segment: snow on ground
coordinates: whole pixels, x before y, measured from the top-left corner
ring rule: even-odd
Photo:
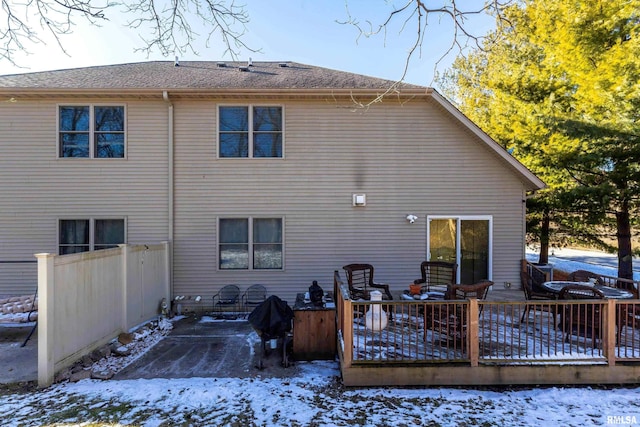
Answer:
[[[75,383],[63,383],[41,390],[27,392],[0,390],[0,426],[80,425],[201,426],[510,426],[629,426],[640,425],[640,388],[557,387],[464,389],[460,388],[400,388],[396,387],[347,389],[341,385],[337,362],[323,361],[319,362],[298,362],[301,374],[294,379],[223,378],[160,379],[115,381],[85,380]],[[557,269],[568,271],[584,269],[600,272],[593,266],[551,258]],[[137,357],[158,340],[150,336],[143,340],[136,352]],[[600,274],[613,275],[611,267]],[[536,254],[526,254],[533,261],[537,261]],[[165,331],[158,327],[155,333],[163,335]]]
[[[337,362],[299,362],[300,376],[292,379],[255,379],[219,378],[163,379],[115,381],[84,380],[76,383],[57,384],[47,389],[24,394],[20,393],[0,394],[0,418],[2,426],[57,425],[126,425],[159,426],[187,425],[192,426],[500,426],[535,426],[549,425],[574,426],[631,425],[640,423],[640,388],[603,389],[588,387],[560,387],[513,389],[402,388],[393,387],[356,389],[346,389],[340,385]]]
[[[617,255],[600,252],[582,250],[566,248],[557,248],[549,251],[549,263],[552,264],[554,269],[569,273],[580,269],[591,271],[598,274],[617,277],[618,276],[617,263]],[[534,249],[528,248],[526,254],[527,260],[531,262],[538,262],[539,256],[539,252]],[[637,267],[640,265],[640,259],[634,257],[634,280],[640,280],[640,272]],[[584,260],[583,262],[575,261],[575,259],[580,259]]]
[[[464,389],[460,388],[402,388],[394,387],[347,389],[341,385],[337,361],[297,362],[300,373],[299,377],[286,379],[234,378],[207,378],[132,380],[117,381],[83,380],[76,383],[60,383],[46,389],[27,392],[0,391],[0,426],[81,425],[200,426],[508,426],[536,426],[549,425],[574,426],[634,425],[640,423],[640,388],[557,387]],[[167,328],[156,328],[154,332],[137,342],[136,358],[165,334]]]

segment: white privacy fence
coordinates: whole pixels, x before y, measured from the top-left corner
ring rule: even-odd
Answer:
[[[112,340],[119,334],[158,315],[162,298],[170,299],[170,255],[169,242],[153,245],[122,245],[118,248],[60,256],[49,254],[36,254],[38,261],[38,383],[43,387],[52,384],[56,372],[71,364],[82,356]]]

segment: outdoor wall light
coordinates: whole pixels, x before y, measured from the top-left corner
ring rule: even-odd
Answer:
[[[365,206],[366,204],[366,195],[364,194],[353,194],[353,206]]]
[[[408,214],[410,215],[407,215],[406,220],[411,224],[415,223],[415,222],[418,218],[418,217],[412,214]]]

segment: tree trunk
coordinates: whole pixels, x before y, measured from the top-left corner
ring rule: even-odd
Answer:
[[[618,250],[618,277],[629,279],[633,279],[632,260],[631,228],[630,223],[629,204],[627,200],[624,200],[620,209],[616,214]]]
[[[549,243],[550,235],[549,237],[550,227],[550,220],[549,211],[546,207],[543,212],[541,227],[540,236],[540,251],[538,263],[542,265],[548,264]]]

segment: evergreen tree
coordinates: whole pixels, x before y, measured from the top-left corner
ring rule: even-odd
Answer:
[[[495,42],[458,59],[442,79],[446,94],[455,100],[461,110],[547,183],[548,187],[528,201],[530,229],[541,243],[541,263],[546,261],[545,243],[561,243],[565,237],[611,249],[617,246],[620,277],[632,278],[632,226],[637,223],[640,174],[640,0],[526,0],[509,6],[504,12],[504,19],[489,39]]]

